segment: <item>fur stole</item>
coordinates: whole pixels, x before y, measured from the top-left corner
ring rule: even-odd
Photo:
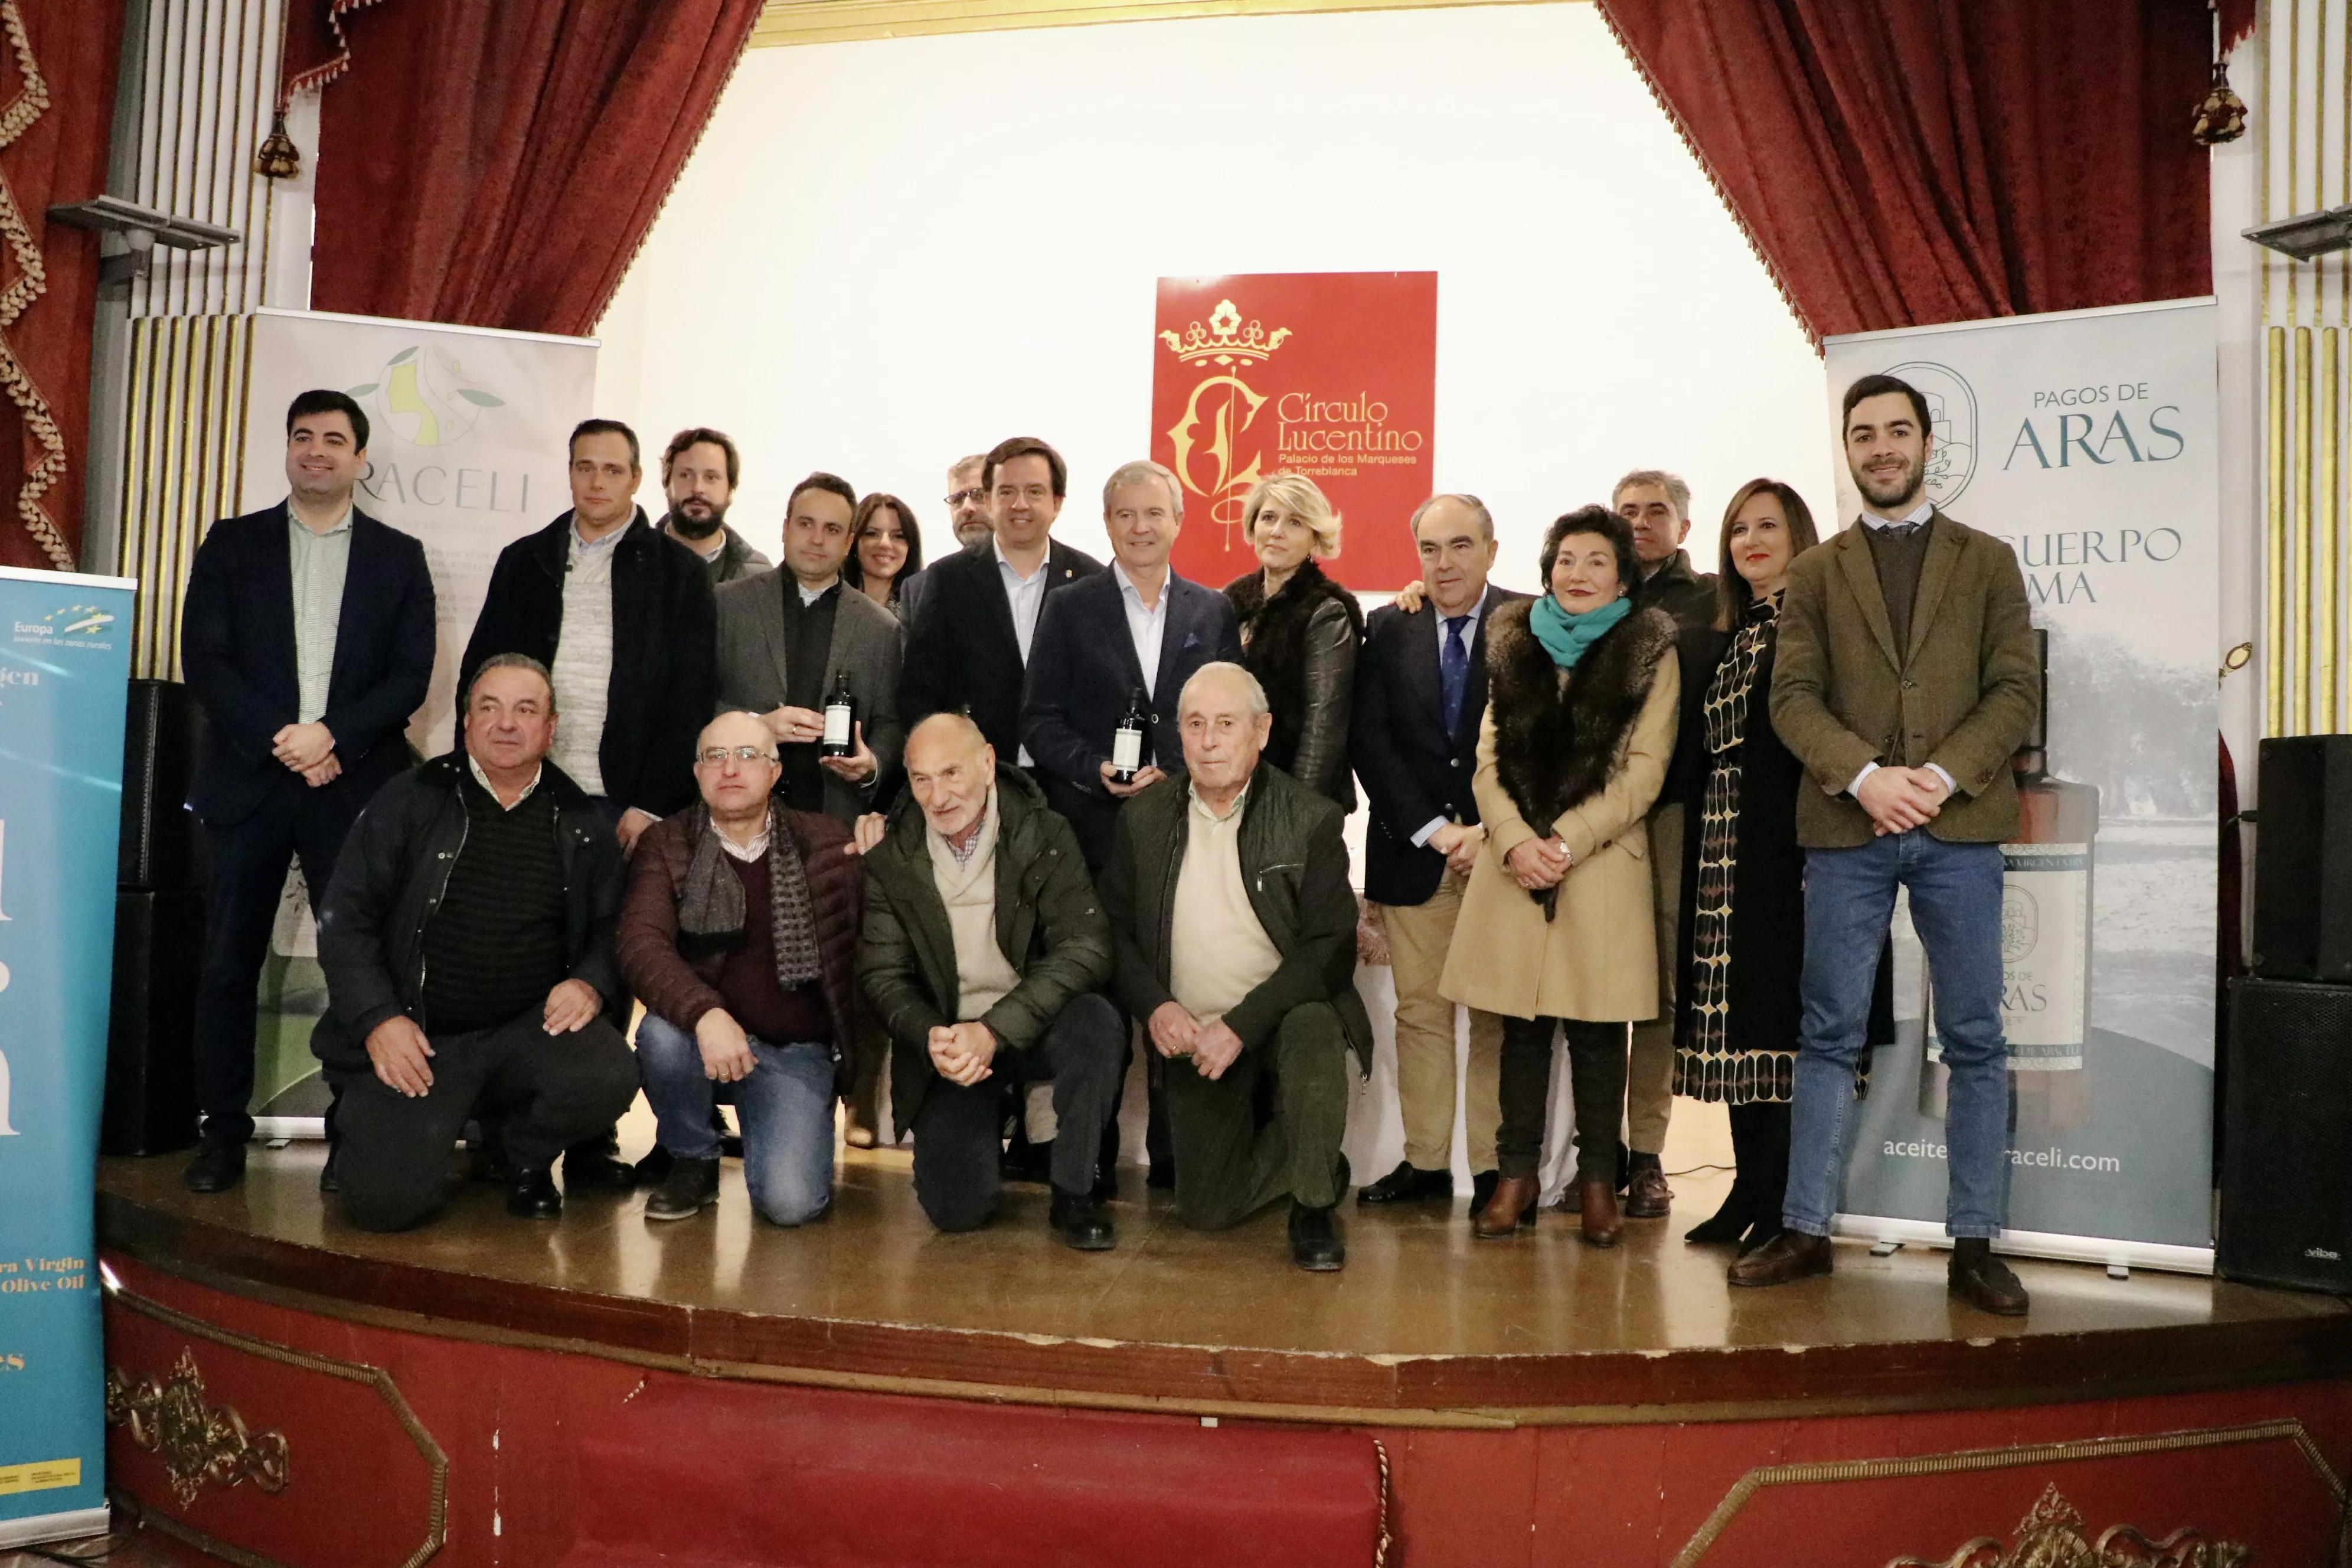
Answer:
[[[1252,572],[1228,584],[1223,592],[1235,615],[1244,648],[1244,662],[1267,689],[1275,715],[1275,732],[1269,743],[1269,758],[1287,769],[1297,752],[1306,705],[1306,643],[1310,620],[1327,599],[1342,605],[1360,646],[1364,633],[1363,615],[1355,595],[1309,561],[1304,563],[1271,598],[1265,595],[1263,572]]]
[[[1566,679],[1528,626],[1532,600],[1509,603],[1492,611],[1486,629],[1490,710],[1494,714],[1497,778],[1528,824],[1540,832],[1568,809],[1601,791],[1624,754],[1661,661],[1676,649],[1676,622],[1661,608],[1637,609],[1592,645]]]

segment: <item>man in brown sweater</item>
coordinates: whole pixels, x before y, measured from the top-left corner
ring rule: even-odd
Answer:
[[[662,1145],[675,1163],[645,1208],[648,1220],[686,1219],[719,1200],[720,1135],[711,1119],[717,1102],[734,1103],[742,1125],[746,1182],[755,1211],[776,1225],[796,1226],[821,1216],[829,1205],[834,1156],[834,1110],[843,1047],[855,1038],[852,988],[863,875],[846,828],[828,816],[789,809],[772,795],[782,771],[772,733],[758,715],[733,711],[716,718],[698,736],[695,765],[700,802],[646,830],[633,858],[615,944],[623,973],[647,1010],[635,1036],[638,1061]]]

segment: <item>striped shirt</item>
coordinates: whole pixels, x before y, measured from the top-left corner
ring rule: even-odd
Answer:
[[[592,543],[582,541],[576,521],[572,531],[562,593],[562,615],[551,673],[559,721],[550,756],[591,797],[603,797],[607,794],[601,774],[600,748],[607,710],[613,646],[612,574],[616,544],[628,530],[625,524]]]

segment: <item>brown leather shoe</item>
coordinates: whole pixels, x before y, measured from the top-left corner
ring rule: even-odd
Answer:
[[[1584,1243],[1594,1247],[1606,1248],[1616,1245],[1622,1231],[1622,1217],[1613,1187],[1607,1180],[1580,1182],[1580,1236]]]
[[[1831,1239],[1788,1228],[1765,1246],[1738,1259],[1728,1268],[1727,1279],[1732,1286],[1769,1287],[1831,1273],[1834,1266]]]
[[[1668,1215],[1674,1194],[1656,1156],[1644,1156],[1636,1154],[1622,1210],[1624,1217],[1635,1219],[1661,1218]]]
[[[2017,1317],[2026,1316],[2031,1303],[2028,1293],[2008,1265],[1990,1252],[1989,1241],[1982,1238],[1958,1237],[1947,1268],[1949,1294],[1989,1314]]]
[[[1505,1177],[1499,1179],[1493,1196],[1474,1219],[1473,1235],[1477,1239],[1506,1239],[1534,1226],[1536,1205],[1540,1186],[1536,1177]]]

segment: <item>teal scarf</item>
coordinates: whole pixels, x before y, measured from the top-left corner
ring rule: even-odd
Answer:
[[[1633,607],[1631,596],[1622,596],[1603,607],[1579,615],[1562,610],[1554,595],[1544,595],[1536,601],[1530,615],[1531,630],[1559,668],[1571,670],[1594,642],[1624,619]]]

